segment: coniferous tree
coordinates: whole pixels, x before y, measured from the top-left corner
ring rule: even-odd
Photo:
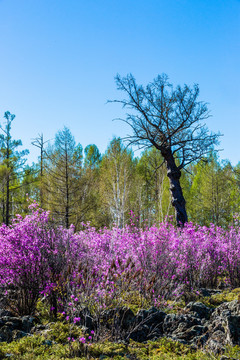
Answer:
[[[49,147],[47,151],[46,168],[46,175],[43,180],[44,186],[43,194],[46,196],[43,200],[47,208],[51,210],[56,221],[67,228],[73,223],[76,224],[79,215],[77,211],[79,203],[82,201],[83,191],[83,186],[82,182],[83,174],[83,170],[82,163],[83,159],[82,148],[80,144],[76,145],[75,140],[69,129],[64,126],[64,129],[56,134],[54,145]]]
[[[0,172],[2,193],[1,198],[1,213],[2,221],[7,225],[9,225],[10,219],[13,214],[14,210],[14,195],[15,191],[19,188],[21,179],[23,173],[21,172],[22,168],[26,161],[24,157],[28,154],[28,150],[18,151],[17,148],[22,145],[21,140],[13,140],[11,134],[11,127],[15,116],[8,111],[4,113],[5,124],[0,126],[2,132],[0,135],[0,152],[1,170]]]

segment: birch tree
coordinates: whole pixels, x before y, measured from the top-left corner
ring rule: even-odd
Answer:
[[[131,189],[131,177],[133,173],[133,168],[134,164],[132,151],[125,148],[119,138],[114,138],[111,142],[109,147],[103,157],[101,167],[101,184],[102,200],[105,206],[105,209],[109,209],[111,217],[113,223],[120,227],[124,226],[126,222],[126,215],[130,210],[129,197]]]

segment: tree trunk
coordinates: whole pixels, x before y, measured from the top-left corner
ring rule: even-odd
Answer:
[[[7,172],[6,190],[6,218],[5,223],[8,227],[9,226],[10,210],[10,132],[9,123],[8,121],[7,136],[7,149],[6,156],[7,164],[7,168],[8,174]]]
[[[180,183],[181,171],[177,166],[173,155],[171,149],[163,149],[165,150],[161,152],[166,162],[167,168],[167,175],[169,179],[170,183],[170,189],[172,197],[172,205],[174,206],[177,225],[180,227],[184,227],[184,225],[188,220],[186,209],[186,202],[183,195],[182,189]]]
[[[66,198],[65,215],[65,225],[68,230],[69,227],[69,205],[70,201],[69,196],[69,181],[68,166],[69,166],[67,150],[66,150],[65,167],[65,171],[66,189]]]
[[[9,174],[7,178],[6,189],[6,216],[5,223],[8,227],[9,226],[10,210],[10,185]]]
[[[40,180],[41,178],[40,187],[40,207],[43,208],[43,135],[41,138],[41,145],[40,152],[41,150],[40,157],[40,167],[41,165],[40,174]]]

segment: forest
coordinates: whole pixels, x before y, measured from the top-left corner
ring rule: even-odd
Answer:
[[[1,193],[0,204],[1,208],[0,221],[8,225],[15,214],[26,215],[28,211],[29,201],[36,201],[44,210],[49,210],[58,224],[68,228],[72,224],[78,229],[82,229],[82,223],[89,223],[97,228],[117,226],[123,227],[130,222],[133,214],[138,221],[138,227],[149,226],[163,222],[166,217],[174,216],[174,209],[171,203],[171,197],[167,172],[161,153],[154,147],[143,151],[140,156],[136,157],[132,149],[125,144],[120,138],[113,138],[107,147],[105,153],[101,154],[95,144],[90,144],[84,150],[80,144],[76,144],[74,136],[68,128],[61,129],[56,134],[55,139],[51,142],[41,134],[32,143],[39,148],[39,161],[31,165],[27,164],[28,150],[21,150],[21,140],[11,138],[11,127],[17,119],[7,111],[1,122],[0,173]],[[212,223],[219,226],[226,227],[233,222],[239,212],[240,196],[240,165],[233,166],[228,160],[221,160],[213,148],[207,156],[188,165],[182,173],[181,184],[186,201],[186,205],[189,221],[208,226]]]

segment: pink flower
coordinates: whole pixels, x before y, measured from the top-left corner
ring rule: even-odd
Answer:
[[[80,317],[75,317],[73,320],[74,323],[80,322]]]

